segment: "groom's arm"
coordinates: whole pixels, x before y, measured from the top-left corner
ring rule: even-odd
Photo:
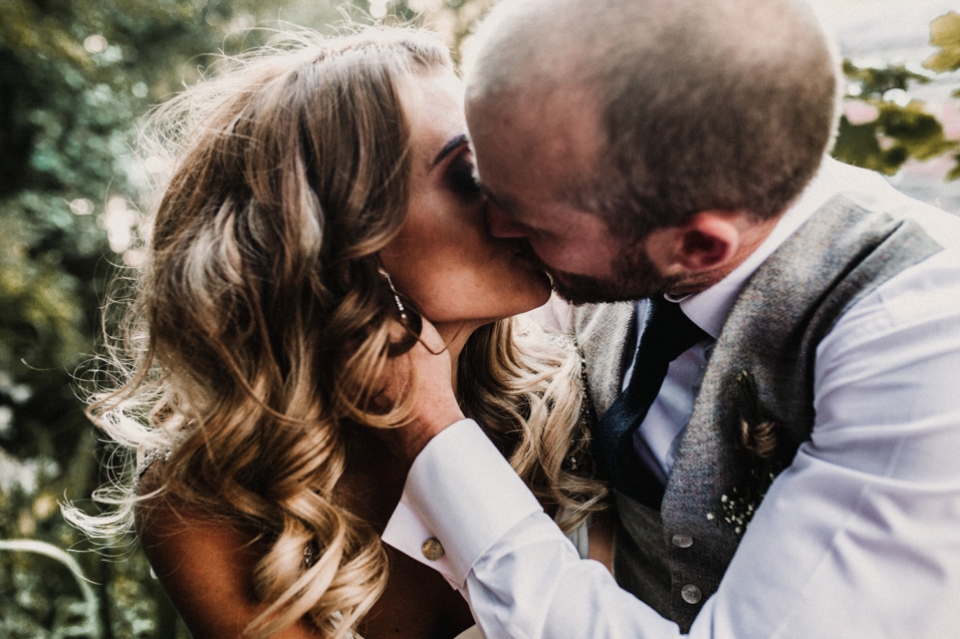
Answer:
[[[383,535],[384,541],[442,573],[468,600],[486,638],[639,637],[680,637],[679,629],[618,586],[602,563],[581,559],[571,542],[565,537],[495,447],[473,421],[463,419],[434,437],[415,461],[409,473],[402,498]],[[424,542],[435,539],[442,544],[444,555],[436,557],[434,544],[424,547]]]
[[[949,637],[960,627],[960,393],[960,297],[956,291],[957,264],[946,262],[943,269],[926,269],[921,279],[903,273],[850,310],[818,348],[815,393],[817,419],[811,441],[801,446],[794,462],[774,483],[747,530],[717,592],[706,601],[691,630],[691,637],[810,639],[832,637]],[[527,638],[620,637],[672,638],[680,635],[677,627],[617,587],[598,563],[581,561],[553,523],[535,505],[528,491],[478,429],[466,421],[435,437],[415,460],[395,519],[421,522],[420,537],[395,545],[427,564],[438,564],[450,582],[464,591],[486,636]],[[419,544],[430,536],[440,540],[446,553],[438,562],[424,558]],[[384,538],[395,544],[393,521]]]

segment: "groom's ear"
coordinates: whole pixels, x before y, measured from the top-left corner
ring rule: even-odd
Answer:
[[[705,211],[697,214],[682,228],[681,239],[678,249],[678,261],[690,272],[699,272],[714,269],[721,266],[733,257],[740,245],[739,214],[714,211]]]
[[[655,230],[648,238],[648,254],[663,275],[681,275],[709,271],[723,266],[735,256],[740,245],[744,214],[719,211],[704,211],[694,215],[688,222],[679,226]]]

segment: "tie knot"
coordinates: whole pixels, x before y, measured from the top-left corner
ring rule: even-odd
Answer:
[[[681,310],[679,303],[671,302],[662,297],[650,298],[646,325],[640,339],[637,358],[657,357],[672,361],[695,344],[709,337],[709,335],[692,322]]]

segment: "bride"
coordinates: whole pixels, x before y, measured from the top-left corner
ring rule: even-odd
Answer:
[[[491,428],[487,433],[565,530],[574,530],[601,507],[605,490],[590,474],[579,359],[573,348],[512,317],[547,302],[550,281],[528,261],[523,244],[488,236],[484,222],[485,199],[474,179],[458,81],[446,47],[432,34],[406,29],[374,29],[330,40],[306,32],[234,63],[233,68],[184,92],[154,115],[154,129],[174,154],[174,168],[159,201],[134,301],[111,353],[122,383],[97,395],[88,412],[129,458],[113,483],[95,494],[109,513],[92,517],[68,506],[67,517],[93,535],[110,536],[133,527],[156,574],[195,637],[454,637],[473,623],[465,602],[438,574],[383,545],[379,537],[401,494],[407,468],[384,433],[410,419],[411,393],[387,400],[388,372],[417,343],[425,317],[435,326],[452,360],[455,386],[463,412]]]

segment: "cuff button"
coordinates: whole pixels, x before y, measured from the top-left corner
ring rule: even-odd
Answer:
[[[432,537],[423,542],[421,549],[425,558],[431,561],[439,560],[444,554],[444,549],[438,538]]]

